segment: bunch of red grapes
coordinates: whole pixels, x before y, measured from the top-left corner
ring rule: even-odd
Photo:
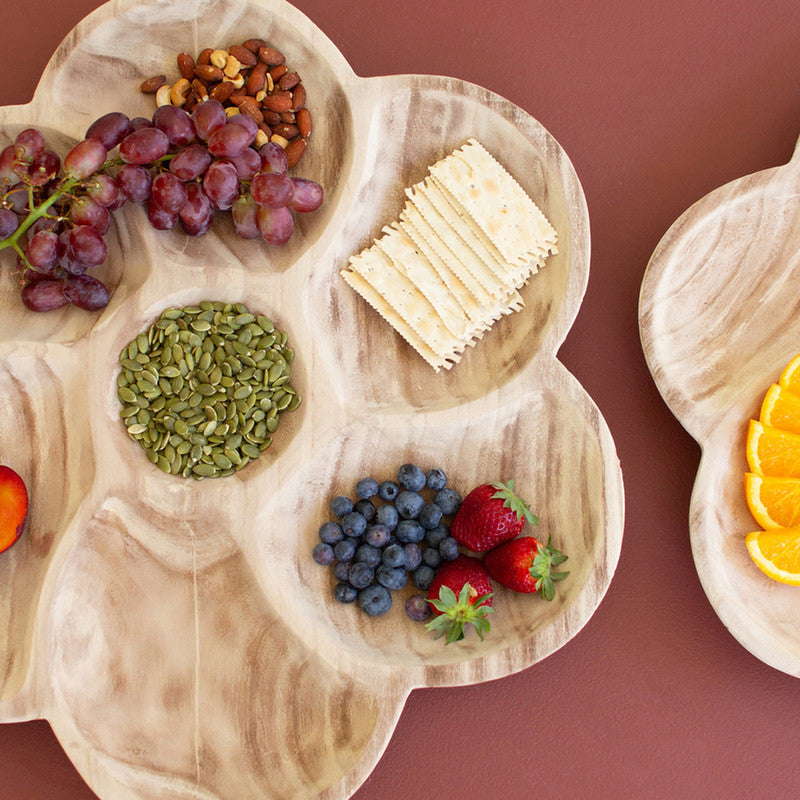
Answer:
[[[22,301],[33,311],[48,311],[70,303],[87,310],[99,310],[109,302],[107,286],[87,271],[104,263],[108,251],[103,237],[110,227],[110,213],[129,201],[146,205],[149,223],[162,231],[178,225],[191,237],[206,233],[217,210],[230,210],[235,232],[244,239],[260,237],[274,246],[289,241],[294,229],[293,212],[311,212],[321,205],[324,193],[318,183],[289,175],[287,156],[281,145],[269,141],[256,150],[254,143],[258,129],[254,120],[243,113],[228,117],[222,104],[214,99],[199,103],[190,114],[178,106],[160,106],[149,119],[112,112],[99,118],[87,130],[85,139],[73,147],[61,162],[57,154],[48,148],[41,132],[32,128],[24,130],[0,154],[0,249],[14,248],[22,277]]]

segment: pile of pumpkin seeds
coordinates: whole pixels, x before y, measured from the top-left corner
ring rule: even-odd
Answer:
[[[287,333],[276,330],[269,318],[251,313],[245,305],[206,300],[195,306],[166,309],[154,325],[131,341],[121,352],[118,378],[118,397],[122,404],[120,414],[130,436],[142,446],[151,462],[164,472],[198,479],[228,476],[259,456],[270,444],[282,411],[292,411],[300,405],[300,398],[290,384],[293,352],[287,345]]]

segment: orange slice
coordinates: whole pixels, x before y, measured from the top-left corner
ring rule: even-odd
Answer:
[[[790,431],[800,434],[800,395],[796,394],[788,389],[774,383],[766,392],[761,408],[760,421],[765,425]],[[800,381],[798,381],[798,389],[800,389]],[[800,371],[797,378],[800,379]]]
[[[789,390],[800,394],[800,353],[788,363],[779,379],[779,384],[783,387]]]
[[[751,471],[759,475],[800,478],[800,434],[787,431],[765,425],[751,419],[747,435],[746,450],[747,461]]]
[[[782,478],[756,475],[752,473],[745,473],[745,495],[748,506],[754,518],[762,528],[769,529],[784,527],[800,527],[800,479],[792,478]]]
[[[746,536],[746,546],[756,566],[772,579],[791,585],[800,585],[800,528],[779,528],[766,531],[758,531],[750,533]]]

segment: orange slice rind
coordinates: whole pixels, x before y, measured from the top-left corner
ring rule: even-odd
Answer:
[[[779,582],[791,585],[800,585],[800,527],[780,528],[751,532],[746,537],[746,545],[749,553],[756,566],[769,577]]]
[[[748,506],[756,522],[765,529],[800,527],[800,479],[756,475],[752,473],[745,473],[745,495]]]

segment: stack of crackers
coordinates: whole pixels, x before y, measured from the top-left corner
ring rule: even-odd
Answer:
[[[382,235],[371,246],[352,258],[341,273],[345,281],[384,317],[437,372],[458,362],[465,348],[474,345],[498,318],[524,307],[518,291],[543,264],[549,254],[556,253],[556,231],[525,191],[479,142],[470,138],[467,143],[429,168],[429,175],[421,182],[405,190],[408,200],[398,219],[382,229]]]

